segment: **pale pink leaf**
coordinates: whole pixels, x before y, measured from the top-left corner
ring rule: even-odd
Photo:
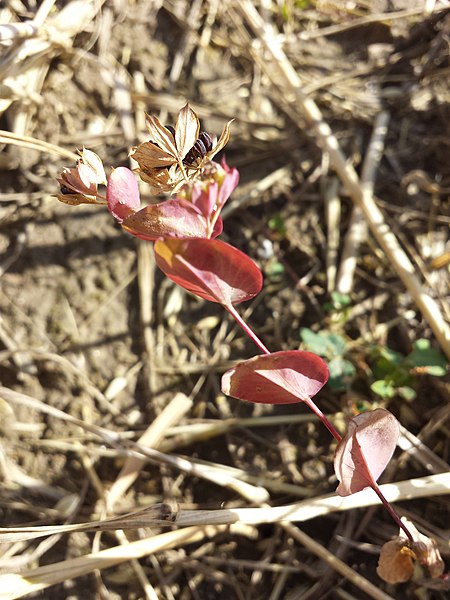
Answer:
[[[222,241],[209,239],[177,239],[165,238],[157,240],[154,247],[156,262],[160,269],[173,281],[190,292],[207,300],[228,306],[252,299],[262,288],[262,274],[259,268],[246,254]]]
[[[369,487],[373,487],[391,458],[396,446],[400,431],[397,419],[387,410],[380,408],[371,411],[361,413],[350,420],[346,434],[337,446],[334,462],[335,473],[340,482],[336,492],[342,496],[350,495]]]
[[[108,180],[106,191],[106,196],[108,209],[111,213],[120,223],[130,215],[139,209],[140,205],[140,198],[137,179],[131,170],[125,167],[119,167],[113,170]]]
[[[191,193],[191,203],[199,209],[207,219],[214,211],[217,207],[217,203],[219,187],[217,182],[213,181],[207,185],[206,190],[200,183],[194,183]]]

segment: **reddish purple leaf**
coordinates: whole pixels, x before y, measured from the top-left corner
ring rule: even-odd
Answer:
[[[325,362],[315,354],[303,351],[294,350],[292,351],[281,351],[255,357],[240,363],[225,373],[222,378],[222,391],[226,394],[239,399],[257,403],[274,404],[283,404],[299,402],[309,399],[319,391],[327,381],[329,376],[329,371]]]
[[[221,166],[225,171],[225,176],[220,186],[219,195],[217,204],[221,209],[239,183],[240,175],[237,169],[228,167],[224,157],[221,162]]]
[[[119,167],[113,170],[108,180],[106,191],[106,196],[108,209],[117,220],[120,224],[121,222],[140,208],[140,199],[137,179],[131,170],[125,167]]]
[[[340,482],[336,492],[341,496],[347,496],[369,487],[373,487],[390,460],[395,449],[400,432],[398,421],[390,412],[381,408],[372,411],[361,413],[350,420],[346,434],[337,446],[334,462],[335,473]]]
[[[262,289],[262,274],[258,267],[247,255],[230,245],[218,240],[202,239],[159,239],[155,244],[155,251],[156,261],[160,269],[173,281],[190,292],[207,300],[219,303],[227,307],[252,298]]]
[[[191,195],[191,201],[193,205],[197,207],[206,218],[209,218],[217,206],[217,202],[219,186],[217,182],[213,181],[204,189],[200,183],[195,183],[192,188]]]
[[[206,221],[200,210],[187,201],[180,199],[173,199],[154,205],[150,205],[131,215],[123,221],[122,225],[124,229],[133,235],[145,240],[154,241],[160,238],[203,238],[207,237],[207,226]]]

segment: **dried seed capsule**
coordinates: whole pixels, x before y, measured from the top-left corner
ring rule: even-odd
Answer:
[[[208,152],[212,149],[213,145],[212,139],[207,132],[200,132],[199,137],[196,141],[183,160],[183,163],[187,165],[194,165],[200,160],[204,158]]]

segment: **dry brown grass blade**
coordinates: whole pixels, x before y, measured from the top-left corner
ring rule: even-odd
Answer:
[[[214,536],[226,529],[223,525],[216,527],[193,527],[164,533],[150,538],[111,548],[99,552],[26,571],[19,574],[6,574],[0,575],[0,600],[13,600],[34,592],[40,591],[64,581],[85,575],[94,571],[109,568],[131,560],[141,558],[165,550],[182,545],[195,543]]]
[[[75,162],[80,158],[77,154],[56,145],[29,136],[16,134],[4,130],[0,130],[0,143],[11,144],[26,148],[37,150],[45,153],[63,157]]]
[[[291,525],[284,525],[284,529],[297,541],[318,557],[324,561],[335,571],[353,583],[359,589],[369,597],[378,600],[394,600],[393,597],[385,593],[378,588],[367,579],[363,577],[353,569],[337,557],[324,547],[301,530]]]
[[[138,441],[140,445],[154,448],[159,446],[165,435],[167,429],[179,422],[190,409],[193,403],[185,394],[178,393],[152,423]],[[116,502],[134,482],[145,464],[145,460],[134,457],[129,457],[124,464],[116,480],[110,489],[107,495],[107,511],[111,512]]]
[[[332,494],[322,496],[283,506],[273,507],[236,508],[215,510],[190,510],[164,504],[157,505],[118,517],[88,523],[48,526],[0,528],[0,542],[13,542],[37,538],[52,534],[69,533],[75,531],[108,531],[116,529],[132,529],[143,527],[175,526],[180,527],[239,524],[244,525],[260,525],[265,523],[304,522],[336,512],[343,512],[354,509],[379,505],[379,499],[370,488],[351,496],[343,497]],[[381,490],[388,501],[393,502],[450,494],[450,472],[425,477],[380,485]]]
[[[331,163],[356,205],[360,207],[372,233],[383,250],[391,264],[430,326],[443,351],[450,360],[450,329],[443,317],[438,303],[426,292],[416,274],[415,269],[396,237],[387,224],[382,213],[371,196],[365,192],[355,170],[347,161],[340,148],[337,140],[314,101],[303,93],[300,79],[272,31],[267,27],[254,6],[249,0],[244,0],[237,9],[249,25],[271,59],[266,65],[266,72],[274,85],[283,88],[295,96],[295,109],[315,130],[318,144],[329,154]]]
[[[183,457],[168,455],[151,448],[142,447],[140,444],[129,441],[125,441],[116,433],[101,427],[89,424],[62,411],[47,405],[32,397],[14,391],[4,387],[0,387],[0,397],[10,403],[24,405],[78,426],[98,436],[109,445],[115,448],[118,453],[126,456],[146,459],[170,465],[190,475],[200,477],[212,482],[217,485],[227,487],[253,502],[265,502],[270,498],[266,489],[260,486],[252,485],[233,476],[225,469],[200,464]]]
[[[337,291],[343,294],[349,294],[353,289],[353,280],[359,254],[359,249],[362,243],[366,240],[368,231],[367,222],[360,206],[354,204],[343,248],[341,261],[336,286]],[[366,197],[373,199],[374,187],[377,169],[383,154],[384,148],[384,141],[387,133],[390,115],[387,111],[383,111],[376,116],[371,138],[364,162],[361,177],[361,186]]]

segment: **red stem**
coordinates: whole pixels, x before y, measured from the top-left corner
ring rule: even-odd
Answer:
[[[309,407],[311,411],[315,413],[317,417],[321,420],[324,425],[335,439],[339,442],[341,441],[342,437],[337,431],[328,419],[322,412],[311,398],[304,399],[305,404]]]
[[[237,312],[233,305],[228,306],[224,305],[226,309],[233,317],[255,344],[266,354],[270,354],[270,352],[247,324]],[[342,438],[335,428],[310,397],[303,401],[305,402],[312,412],[314,412],[335,439],[339,442]]]
[[[414,539],[412,535],[404,524],[401,519],[392,506],[387,500],[382,493],[377,483],[373,482],[371,486],[383,504],[386,510],[387,510],[391,517],[404,532],[409,540],[411,544],[414,544]]]
[[[235,306],[231,305],[223,305],[226,310],[231,314],[236,321],[250,338],[264,354],[270,354],[270,352],[263,343],[251,329],[238,313],[234,307]]]

